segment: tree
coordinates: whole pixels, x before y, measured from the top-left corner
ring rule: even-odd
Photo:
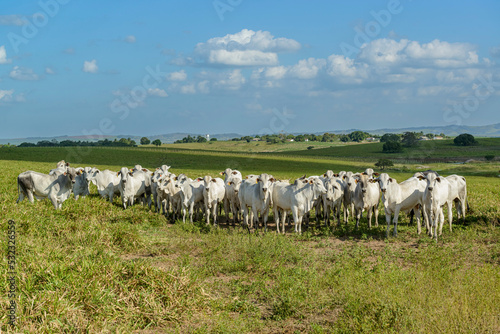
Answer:
[[[485,158],[487,161],[493,161],[495,157],[495,155],[486,155]]]
[[[379,159],[377,163],[375,163],[375,166],[381,168],[383,170],[387,167],[392,167],[394,165],[392,161],[387,159]]]
[[[369,137],[369,134],[365,132],[361,131],[355,131],[349,134],[350,141],[351,140],[356,142],[360,142],[362,141],[368,137]]]
[[[460,134],[460,135],[454,138],[454,144],[457,146],[471,146],[476,145],[478,144],[474,137],[470,134],[464,133],[465,134]]]
[[[156,146],[161,146],[162,143],[161,143],[160,139],[156,139],[151,143]]]
[[[401,142],[401,139],[399,135],[391,133],[386,133],[380,138],[380,142],[390,142],[388,141],[397,142]]]
[[[196,142],[201,143],[207,142],[207,141],[206,137],[199,135],[198,136],[196,140]]]
[[[389,142],[385,142],[383,146],[383,152],[386,153],[399,153],[403,151],[402,146],[400,142],[392,141],[387,141]]]
[[[210,139],[211,142],[216,141],[217,141],[217,138],[214,137]]]
[[[140,140],[141,145],[147,145],[151,143],[151,141],[146,137],[142,137]]]
[[[340,134],[340,138],[339,136],[341,142],[349,142],[350,140],[349,136],[344,134],[342,134],[341,136]]]
[[[415,147],[419,145],[417,134],[414,132],[405,132],[402,136],[402,142],[405,147]]]

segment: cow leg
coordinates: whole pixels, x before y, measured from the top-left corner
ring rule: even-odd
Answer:
[[[295,231],[296,233],[300,233],[299,230],[299,225],[298,208],[296,207],[292,207],[292,213],[293,219],[295,226]],[[301,221],[300,222],[301,224]]]
[[[217,203],[213,206],[212,210],[214,225],[214,226],[217,225],[217,211],[218,205]]]
[[[391,214],[387,209],[385,213],[386,219],[387,228],[386,231],[386,238],[389,238],[389,232],[391,221]]]
[[[448,216],[450,232],[452,232],[452,209],[453,203],[451,202],[449,203],[448,204]],[[458,213],[458,210],[457,211]]]
[[[379,226],[378,221],[378,216],[379,212],[378,203],[377,204],[374,208],[373,211],[374,211],[375,219],[375,226],[377,227]]]
[[[398,205],[395,209],[393,221],[394,225],[394,231],[393,233],[394,237],[397,237],[397,227],[398,221],[400,210],[401,209]]]
[[[370,230],[372,227],[371,223],[373,211],[372,207],[369,207],[367,210],[367,217],[369,228]]]
[[[278,209],[279,208],[275,207],[273,209],[273,214],[277,229],[277,233],[280,234],[280,218],[278,213]]]
[[[356,218],[356,222],[355,229],[358,230],[359,226],[360,216],[361,218],[361,211],[363,210],[356,208],[354,212],[352,213],[354,213]]]

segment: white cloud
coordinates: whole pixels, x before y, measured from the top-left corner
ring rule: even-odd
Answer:
[[[274,65],[278,63],[278,57],[276,53],[264,52],[256,50],[247,50],[243,51],[239,50],[232,51],[224,50],[210,50],[208,58],[208,62],[212,64],[219,64],[237,66],[245,66]]]
[[[46,67],[45,69],[45,73],[50,75],[55,74],[55,71],[50,67]]]
[[[281,79],[284,77],[287,72],[287,68],[283,66],[278,66],[274,67],[268,67],[265,71],[265,76],[266,78]]]
[[[397,41],[390,39],[384,38],[375,40],[363,45],[360,50],[359,59],[367,63],[371,64],[391,66],[402,64],[418,67],[424,66],[445,67],[461,67],[478,64],[478,56],[473,46],[467,43],[451,43],[435,39],[429,43],[421,43],[404,39]]]
[[[10,101],[12,98],[14,91],[15,90],[0,90],[0,101]]]
[[[235,34],[228,34],[223,37],[217,37],[209,39],[206,43],[198,43],[195,49],[195,54],[208,63],[213,64],[239,66],[252,66],[261,65],[270,66],[278,63],[278,58],[277,53],[284,52],[291,52],[299,50],[301,46],[298,42],[292,39],[282,38],[276,38],[267,31],[256,31],[245,29]]]
[[[187,75],[184,70],[179,71],[170,73],[167,75],[167,79],[171,81],[184,81],[187,79]]]
[[[291,76],[296,77],[300,79],[310,79],[315,78],[318,74],[318,72],[324,68],[326,64],[326,59],[321,59],[309,58],[301,60],[295,65],[290,68],[289,72]]]
[[[6,64],[11,63],[12,60],[11,59],[7,59],[6,50],[5,51],[5,46],[1,45],[3,46],[0,46],[0,64]]]
[[[238,90],[246,81],[246,80],[239,69],[235,69],[227,74],[227,76],[217,82],[217,85],[231,90]]]
[[[158,88],[150,89],[152,88],[148,89],[148,93],[150,96],[167,97],[168,97],[168,95],[165,90]]]
[[[180,88],[180,92],[183,94],[195,94],[196,92],[196,90],[194,84],[188,84],[190,85],[185,85]]]
[[[204,94],[208,94],[210,91],[209,85],[209,81],[207,80],[202,80],[204,81],[200,81],[197,85],[198,90],[202,93]]]
[[[38,75],[31,69],[17,66],[15,66],[12,70],[9,75],[9,77],[15,80],[20,80],[24,81],[37,80],[39,79]]]
[[[125,37],[124,41],[128,43],[135,43],[136,41],[136,37],[134,35],[130,35],[126,37]]]
[[[98,67],[96,63],[96,59],[89,61],[84,61],[83,68],[82,67],[83,72],[90,73],[97,73],[98,71]]]
[[[7,26],[22,26],[26,24],[27,20],[22,17],[24,16],[18,15],[0,15],[0,25]]]

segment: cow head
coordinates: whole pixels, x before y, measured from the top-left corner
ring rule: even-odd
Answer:
[[[256,183],[259,183],[261,187],[260,188],[262,192],[267,193],[267,191],[271,188],[273,183],[275,180],[272,175],[269,175],[265,173],[263,173],[256,179]]]
[[[117,174],[120,178],[120,182],[123,182],[121,183],[126,184],[127,180],[127,176],[133,177],[133,172],[126,167],[122,167],[118,173]]]
[[[378,178],[373,180],[374,182],[378,182],[382,193],[385,193],[387,190],[388,185],[391,183],[396,181],[392,178],[386,173],[382,173]]]

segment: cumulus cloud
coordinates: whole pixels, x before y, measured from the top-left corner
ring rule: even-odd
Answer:
[[[281,79],[285,76],[288,70],[287,69],[285,66],[277,66],[273,67],[268,67],[265,71],[265,76],[266,78]]]
[[[196,90],[194,84],[188,84],[190,85],[185,85],[180,88],[180,92],[183,94],[195,94],[196,92]]]
[[[26,24],[28,22],[20,15],[0,15],[0,25],[7,26],[22,26]]]
[[[31,69],[17,66],[15,66],[12,70],[9,75],[9,77],[15,80],[28,81],[34,80],[38,80],[39,78],[37,74]]]
[[[301,79],[310,79],[315,78],[318,74],[318,72],[324,68],[326,64],[326,60],[322,59],[309,58],[301,60],[295,65],[290,68],[289,72],[291,76]]]
[[[158,88],[150,89],[152,88],[148,89],[148,94],[151,96],[164,97],[168,97],[168,95],[165,90]]]
[[[0,101],[4,102],[9,101],[11,100],[14,92],[14,90],[0,90]]]
[[[207,42],[198,44],[195,48],[195,54],[209,64],[213,64],[235,66],[271,66],[278,64],[278,58],[277,53],[298,51],[301,47],[300,43],[292,39],[282,38],[276,38],[267,31],[256,31],[244,29],[236,34],[227,34],[227,36],[211,38]]]
[[[476,51],[473,46],[467,43],[451,43],[444,41],[434,40],[429,43],[421,43],[404,39],[397,41],[385,38],[375,40],[362,46],[360,52],[359,59],[370,64],[385,65],[399,65],[404,64],[414,66],[455,67],[469,66],[478,63],[478,56]]]
[[[172,72],[167,75],[167,79],[171,81],[184,81],[187,79],[187,75],[184,70],[180,70],[182,71]]]
[[[11,63],[12,60],[11,59],[7,59],[7,55],[6,53],[5,46],[1,45],[3,46],[0,46],[0,64],[6,64]]]
[[[50,67],[46,67],[45,72],[45,73],[50,75],[55,74],[55,71]]]
[[[218,87],[219,86],[230,90],[238,90],[246,81],[245,77],[242,75],[241,70],[237,69],[236,69],[226,74],[228,75],[221,79],[217,82]]]
[[[96,73],[98,72],[98,68],[95,58],[94,60],[88,61],[84,61],[82,71],[88,73]]]
[[[128,43],[135,43],[136,41],[136,37],[134,35],[130,35],[126,37],[125,37],[124,41]]]

